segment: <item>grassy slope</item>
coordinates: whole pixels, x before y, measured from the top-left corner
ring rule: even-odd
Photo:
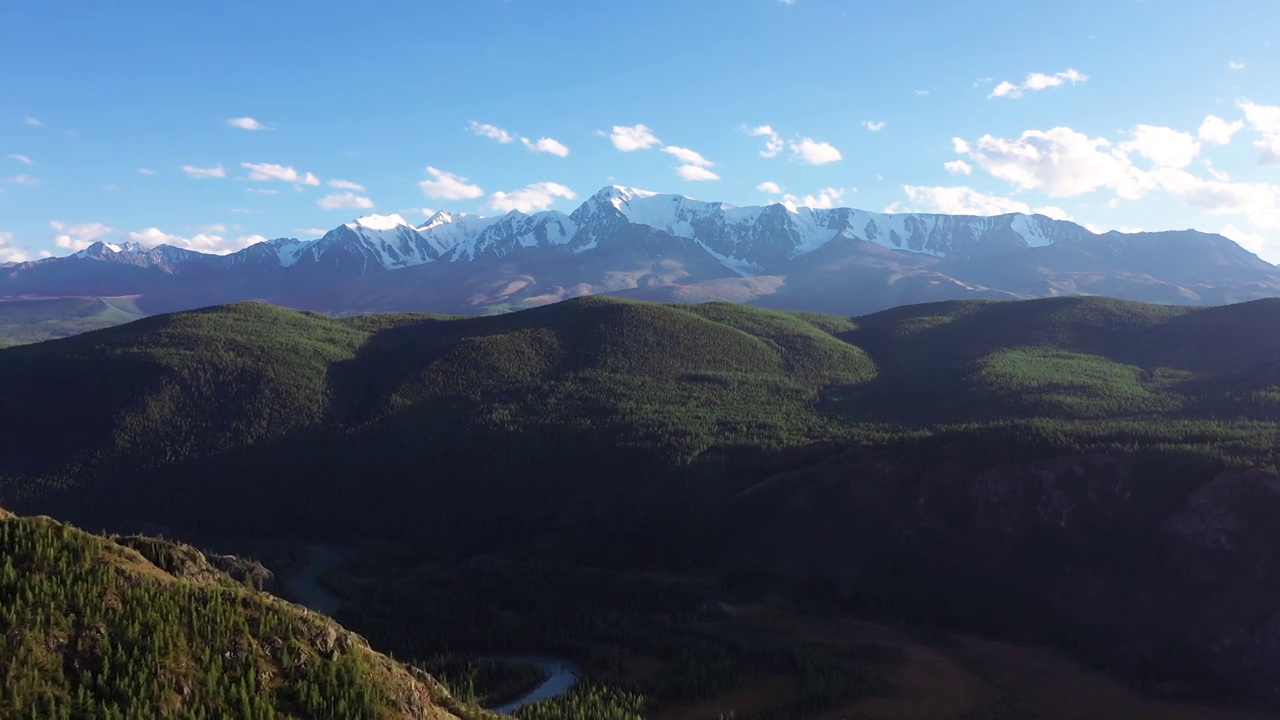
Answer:
[[[0,631],[8,639],[0,648],[0,672],[6,692],[0,694],[0,718],[131,717],[200,718],[230,716],[249,718],[457,718],[447,705],[468,718],[485,714],[457,705],[430,676],[410,670],[370,650],[366,643],[330,620],[245,586],[217,570],[194,549],[147,538],[108,539],[41,517],[15,517],[0,511]]]
[[[60,298],[0,300],[0,347],[37,342],[69,336],[128,323],[146,316],[129,297],[68,297]]]

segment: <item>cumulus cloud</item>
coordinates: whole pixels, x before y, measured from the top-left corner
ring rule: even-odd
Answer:
[[[1047,131],[1029,130],[1012,140],[986,135],[971,143],[959,138],[952,140],[956,151],[967,156],[977,166],[997,177],[1009,181],[1021,190],[1040,190],[1054,197],[1076,196],[1102,188],[1110,188],[1125,199],[1137,199],[1151,184],[1142,171],[1133,166],[1125,152],[1104,138],[1093,138],[1066,127],[1058,127]]]
[[[326,183],[328,186],[336,189],[349,190],[357,192],[365,192],[366,188],[360,184],[350,181],[339,179],[332,179]]]
[[[1235,70],[1241,70],[1246,67],[1246,63],[1243,61],[1230,61],[1229,64],[1230,69]]]
[[[527,213],[545,210],[555,203],[558,198],[572,200],[578,197],[571,189],[561,184],[552,182],[537,182],[508,193],[499,191],[492,194],[488,203],[490,209],[506,212],[516,210]]]
[[[962,160],[952,160],[944,163],[944,167],[949,173],[953,174],[972,175],[972,166]]]
[[[765,137],[765,148],[759,152],[760,156],[767,158],[771,158],[776,156],[784,149],[784,143],[778,133],[769,125],[762,125],[743,129],[749,135],[759,137]]]
[[[829,143],[816,141],[810,138],[801,138],[800,140],[790,142],[790,147],[795,156],[807,164],[822,165],[838,161],[842,159],[840,151]]]
[[[419,182],[418,184],[425,196],[437,199],[456,200],[473,199],[481,197],[484,193],[478,185],[468,184],[467,178],[428,166],[425,170],[432,179]]]
[[[1215,115],[1208,115],[1200,125],[1197,134],[1199,139],[1206,144],[1225,145],[1231,141],[1233,135],[1244,127],[1244,120],[1229,122]]]
[[[219,235],[202,233],[189,237],[167,233],[154,226],[141,231],[131,232],[127,235],[128,240],[149,247],[165,245],[211,254],[222,255],[229,254],[266,240],[262,235],[250,235],[233,238],[225,238]]]
[[[12,154],[6,154],[6,159],[12,160],[27,165],[34,165],[35,163],[27,156],[22,154],[14,153]]]
[[[0,263],[20,262],[24,262],[32,259],[31,255],[24,249],[15,245],[15,236],[11,233],[4,231],[0,231]]]
[[[629,152],[647,149],[661,142],[648,127],[643,124],[639,124],[632,126],[613,126],[609,137],[615,148],[623,152]]]
[[[1232,183],[1200,178],[1180,169],[1162,168],[1151,173],[1159,187],[1191,206],[1212,215],[1244,215],[1260,228],[1280,227],[1280,187],[1263,183]]]
[[[1253,146],[1259,153],[1259,161],[1265,164],[1280,164],[1280,133],[1266,135],[1263,139],[1254,142]]]
[[[685,164],[677,167],[677,173],[682,179],[690,181],[706,181],[719,180],[720,176],[703,166],[690,164]]]
[[[1245,118],[1254,130],[1266,133],[1280,133],[1280,106],[1273,106],[1259,105],[1251,102],[1246,99],[1242,99],[1237,102],[1238,107],[1245,112]]]
[[[993,89],[988,98],[1003,97],[1013,99],[1021,98],[1028,91],[1038,91],[1053,87],[1057,87],[1069,82],[1073,85],[1087,81],[1089,77],[1073,69],[1069,68],[1062,72],[1052,74],[1038,73],[1029,73],[1021,84],[1016,84],[1009,81],[1002,81]]]
[[[569,155],[569,149],[563,144],[552,138],[546,137],[540,138],[535,141],[522,137],[521,140],[522,144],[531,151],[551,154],[560,157],[565,157]]]
[[[1191,164],[1200,151],[1199,142],[1189,133],[1178,131],[1165,127],[1146,125],[1138,125],[1133,131],[1131,140],[1120,145],[1122,151],[1134,151],[1161,167],[1181,168]]]
[[[260,182],[279,181],[288,183],[298,186],[319,186],[320,179],[310,172],[301,173],[291,166],[286,166],[270,163],[254,163],[242,162],[241,167],[249,171],[247,180]]]
[[[373,201],[367,197],[360,196],[351,192],[329,194],[317,200],[317,205],[325,210],[342,209],[366,209],[374,207]]]
[[[877,132],[885,127],[887,124],[883,121],[871,121],[869,120],[862,123],[864,127],[873,132]]]
[[[54,245],[74,252],[85,249],[114,230],[102,223],[69,224],[58,221],[50,221],[50,227],[55,233],[52,239]]]
[[[756,189],[762,192],[774,195],[779,195],[783,193],[783,188],[778,183],[771,181],[764,181],[757,185]]]
[[[515,138],[504,129],[494,125],[482,123],[473,120],[469,122],[469,130],[476,135],[489,138],[503,144],[511,143]]]
[[[1230,180],[1230,176],[1227,172],[1218,170],[1209,159],[1202,160],[1202,162],[1208,173],[1216,180],[1226,182]]]
[[[223,165],[219,164],[213,167],[201,167],[190,165],[186,165],[182,167],[183,172],[189,177],[198,179],[219,178],[226,178],[226,172]]]
[[[251,117],[236,117],[225,120],[225,124],[229,127],[237,128],[252,131],[259,131],[268,129],[266,125]]]
[[[931,212],[960,215],[975,215],[986,216],[1013,213],[1032,213],[1031,207],[1026,203],[1009,198],[986,194],[966,186],[943,187],[939,186],[929,187],[906,185],[902,187],[908,199],[906,203],[895,203],[886,209],[886,212],[896,213],[909,212]]]
[[[802,207],[821,209],[830,209],[836,207],[845,193],[844,189],[832,187],[821,189],[817,194],[810,194],[803,196],[798,196],[791,194],[783,195],[782,204],[792,210]]]

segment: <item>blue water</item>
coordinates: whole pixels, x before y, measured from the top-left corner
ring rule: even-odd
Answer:
[[[544,671],[549,676],[543,683],[525,695],[492,710],[502,714],[509,714],[522,707],[558,696],[566,692],[578,681],[582,673],[581,669],[573,663],[560,659],[551,657],[531,655],[532,656],[498,656],[490,659],[511,663],[536,666]]]

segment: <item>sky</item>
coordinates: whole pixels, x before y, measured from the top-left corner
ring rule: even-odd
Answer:
[[[1074,1],[648,0],[637,2],[486,0],[208,2],[7,0],[0,16],[8,31],[0,42],[0,263],[69,254],[100,238],[228,253],[268,237],[312,238],[360,215],[398,213],[416,225],[440,208],[484,215],[551,209],[570,212],[600,187],[616,184],[740,205],[846,206],[877,211],[983,214],[1038,212],[1104,231],[1194,229],[1225,234],[1272,263],[1280,260],[1280,2],[1270,0],[1078,0]]]

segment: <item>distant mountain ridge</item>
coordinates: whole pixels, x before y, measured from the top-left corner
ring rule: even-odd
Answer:
[[[1147,301],[1216,304],[1280,295],[1280,271],[1225,237],[1192,231],[1096,235],[1080,225],[1039,215],[1011,214],[987,217],[920,213],[878,213],[848,208],[823,209],[774,205],[742,207],[610,185],[591,196],[570,214],[552,211],[485,217],[440,211],[417,227],[399,215],[368,215],[339,226],[317,239],[278,238],[221,257],[170,246],[98,243],[69,256],[0,266],[0,296],[138,295],[140,306],[157,313],[245,299],[261,299],[292,307],[342,313],[393,310],[488,313],[590,294],[614,294],[653,300],[730,300],[768,306],[856,314],[914,302],[963,298],[1021,298],[1067,294],[1102,294]]]

